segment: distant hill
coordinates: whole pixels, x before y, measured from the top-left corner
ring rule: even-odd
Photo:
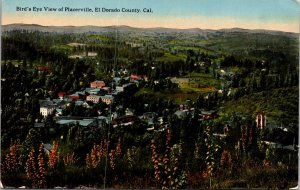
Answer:
[[[121,32],[127,33],[128,32],[156,33],[162,33],[160,34],[167,33],[165,34],[172,33],[178,33],[197,34],[201,34],[205,35],[215,33],[266,33],[276,35],[287,35],[297,37],[299,36],[299,34],[290,32],[285,32],[269,30],[260,30],[262,29],[253,30],[238,28],[225,29],[215,30],[195,28],[186,29],[166,28],[162,27],[148,28],[137,28],[123,25],[117,26],[93,26],[89,25],[85,26],[45,26],[34,24],[25,24],[15,23],[17,24],[2,25],[2,31],[20,30],[39,31],[44,32],[67,33],[96,33],[100,32],[102,33],[111,32],[115,32],[116,29]]]

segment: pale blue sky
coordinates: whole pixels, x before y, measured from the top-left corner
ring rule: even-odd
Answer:
[[[297,2],[293,0],[114,0],[53,0],[3,0],[3,24],[16,23],[30,23],[46,25],[109,25],[120,24],[144,27],[154,27],[201,28],[209,28],[213,29],[238,27],[256,29],[254,28],[299,32],[299,6]],[[16,12],[16,6],[25,7],[42,7],[47,6],[56,8],[69,6],[74,8],[89,7],[93,9],[96,7],[115,8],[136,8],[140,9],[147,8],[151,8],[154,13],[94,13],[74,13],[62,12],[58,13],[46,12],[37,13],[29,12]]]

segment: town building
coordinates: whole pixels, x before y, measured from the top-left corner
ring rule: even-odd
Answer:
[[[217,113],[218,112],[214,110],[204,111],[205,110],[201,111],[200,116],[202,120],[210,120],[214,119],[218,117]]]
[[[73,94],[69,95],[69,98],[73,99],[71,100],[76,100],[80,99],[85,100],[88,94],[85,92],[76,92]]]
[[[66,96],[66,93],[64,92],[59,92],[58,95],[59,99],[63,100]]]
[[[116,118],[112,120],[112,124],[114,128],[118,126],[128,126],[134,124],[134,123],[138,118],[136,116],[130,115],[128,116],[124,116]]]
[[[97,95],[91,95],[87,96],[86,100],[89,101],[93,102],[94,103],[99,103],[101,99],[101,96]]]
[[[78,125],[86,127],[91,126],[95,126],[99,125],[97,123],[97,119],[93,118],[89,118],[73,117],[66,117],[60,116],[62,117],[56,117],[56,123],[60,125],[73,125],[78,124]]]
[[[93,88],[100,88],[105,87],[105,82],[104,81],[100,81],[96,80],[96,81],[90,83],[90,87]]]
[[[40,101],[40,114],[45,117],[52,114],[55,109],[55,106],[52,101],[48,100],[44,100],[46,101]]]
[[[51,114],[56,110],[61,110],[67,106],[68,106],[71,101],[71,99],[55,99],[51,100],[48,98],[44,100],[39,100],[40,110],[40,114],[41,114],[45,117]],[[61,114],[62,113],[58,113],[57,115]]]
[[[109,104],[113,103],[114,99],[115,98],[111,95],[104,95],[106,96],[101,96],[101,99],[104,103]]]
[[[96,95],[91,95],[87,96],[86,100],[89,101],[93,102],[94,103],[99,103],[101,101],[107,104],[111,104],[113,102],[114,98],[112,95],[106,95],[102,96]]]

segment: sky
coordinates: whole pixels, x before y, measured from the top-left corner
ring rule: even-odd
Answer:
[[[2,24],[22,23],[27,24],[37,24],[49,26],[61,26],[72,25],[77,26],[90,25],[101,26],[124,25],[147,28],[156,27],[179,28],[190,28],[213,29],[233,28],[236,27],[248,29],[265,29],[292,32],[299,32],[299,19],[300,11],[299,0],[86,0],[82,1],[78,0],[2,0]],[[58,11],[54,12],[44,11],[39,12],[27,11],[17,11],[17,7],[28,8],[38,7],[44,9],[44,7],[61,8],[61,7],[80,8],[91,8],[94,12],[75,12]],[[101,8],[111,9],[118,8],[121,12],[96,12],[94,8]],[[122,12],[122,8],[131,9],[140,9],[141,13],[129,13]],[[150,14],[142,12],[144,8],[153,10]]]

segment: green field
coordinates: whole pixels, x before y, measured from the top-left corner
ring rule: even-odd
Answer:
[[[186,60],[187,56],[183,54],[174,55],[170,53],[165,53],[164,56],[158,58],[155,60],[168,63],[169,62],[184,61]]]
[[[183,77],[189,79],[189,82],[187,83],[183,83],[179,84],[179,87],[184,91],[190,91],[201,92],[203,93],[215,91],[215,90],[220,88],[222,83],[226,82],[224,81],[226,80],[218,80],[214,78],[211,74],[201,73],[195,73],[193,72]],[[179,80],[182,78],[178,78]]]
[[[155,97],[158,98],[172,99],[175,103],[181,103],[188,99],[192,100],[196,100],[196,99],[199,95],[200,94],[204,94],[212,92],[214,92],[221,86],[221,82],[223,82],[223,80],[219,80],[212,78],[214,77],[209,74],[201,73],[192,73],[189,75],[185,76],[185,78],[189,78],[191,82],[183,84],[179,84],[179,89],[169,91],[159,92],[154,92],[150,89],[148,88],[144,88],[140,89],[138,93],[135,95],[150,94]]]
[[[108,37],[101,35],[88,35],[90,36],[86,36],[91,39],[105,41],[109,41],[110,39]]]
[[[50,50],[52,50],[56,52],[63,52],[67,53],[71,52],[73,48],[68,45],[54,45],[50,47]]]

